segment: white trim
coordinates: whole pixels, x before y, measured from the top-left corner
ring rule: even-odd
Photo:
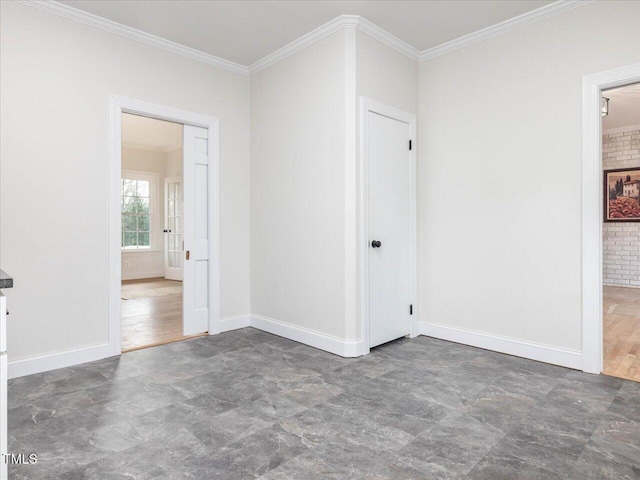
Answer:
[[[226,317],[220,320],[219,325],[219,333],[248,327],[252,326],[251,323],[251,314],[246,314],[244,315],[234,316],[230,317]]]
[[[14,0],[20,3],[71,20],[132,40],[203,63],[234,73],[247,76],[249,73],[247,67],[224,59],[177,43],[133,28],[58,2],[49,0]]]
[[[365,352],[364,343],[362,339],[352,340],[346,340],[320,332],[284,322],[256,314],[251,314],[251,326],[260,330],[270,333],[328,352],[344,357],[354,357],[361,356],[369,352]]]
[[[602,324],[603,320],[602,301],[603,290],[602,259],[602,164],[601,99],[603,90],[640,81],[640,63],[627,66],[583,77],[582,88],[582,204],[582,315],[583,371],[598,374],[603,370],[603,339]]]
[[[590,3],[595,0],[561,0],[434,47],[421,51],[362,17],[357,15],[342,15],[306,34],[248,66],[242,65],[130,27],[52,0],[15,0],[16,2],[126,38],[240,75],[252,75],[327,37],[343,28],[355,28],[399,52],[416,61],[426,61],[562,13],[577,7]]]
[[[562,0],[544,6],[518,16],[447,42],[422,51],[420,54],[420,63],[492,38],[545,19],[565,12],[574,8],[585,5],[592,2],[594,0]]]
[[[344,28],[356,29],[374,38],[388,46],[416,61],[419,59],[420,53],[417,49],[389,33],[362,17],[357,15],[341,15],[270,54],[252,64],[248,67],[250,76],[264,69],[333,34]]]
[[[613,128],[609,129],[603,129],[602,132],[603,136],[605,134],[620,133],[630,131],[640,130],[640,124],[636,125],[631,125],[620,127]]]
[[[360,97],[360,126],[359,130],[360,154],[358,160],[358,198],[359,202],[358,217],[359,242],[358,246],[359,266],[359,291],[361,337],[364,343],[365,353],[370,352],[369,319],[369,251],[368,206],[368,150],[367,146],[368,126],[368,112],[375,113],[409,124],[412,148],[409,152],[410,158],[410,183],[411,187],[410,196],[410,229],[411,303],[413,307],[413,313],[411,337],[418,335],[417,321],[418,317],[417,290],[417,192],[416,159],[417,144],[416,137],[416,116],[365,97]]]
[[[525,341],[453,327],[419,322],[419,334],[458,343],[538,361],[575,369],[582,369],[582,354],[578,351]]]
[[[160,278],[164,277],[164,271],[146,271],[142,272],[122,273],[122,280],[135,280],[155,278]],[[161,252],[152,252],[158,254]]]
[[[9,378],[14,378],[57,369],[72,366],[83,363],[99,360],[109,356],[109,344],[100,344],[45,355],[12,361],[8,363]]]
[[[249,66],[249,74],[252,75],[292,55],[305,48],[314,44],[348,26],[354,27],[358,17],[353,15],[342,15],[291,42],[259,60]]]
[[[209,145],[209,226],[210,230],[209,255],[209,334],[219,333],[220,307],[220,281],[219,174],[219,120],[215,117],[190,112],[123,97],[110,96],[111,123],[110,136],[110,198],[109,297],[109,355],[117,355],[121,353],[120,310],[122,274],[121,267],[120,231],[121,227],[120,205],[121,151],[121,113],[130,113],[178,123],[207,128]]]
[[[221,319],[217,323],[218,333],[249,327],[255,328],[270,333],[344,357],[357,357],[366,354],[363,340],[346,340],[309,329],[255,314],[245,314]],[[113,355],[109,344],[100,344],[36,357],[17,360],[9,363],[9,379],[99,360]]]
[[[417,62],[420,58],[420,51],[406,42],[379,27],[363,17],[358,17],[356,24],[356,29],[363,33],[364,33],[413,60]]]

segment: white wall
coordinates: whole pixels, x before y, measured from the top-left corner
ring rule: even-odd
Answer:
[[[221,317],[251,313],[337,338],[357,340],[355,204],[356,110],[358,96],[366,96],[415,114],[418,98],[415,63],[354,29],[344,29],[247,78],[11,2],[0,2],[2,42],[0,55],[1,149],[0,264],[16,278],[16,288],[7,291],[12,310],[10,356],[14,360],[107,342],[108,315],[108,200],[109,97],[110,93],[219,117],[221,121]],[[419,66],[419,291],[420,321],[575,350],[580,350],[580,178],[581,76],[640,61],[640,8],[636,2],[596,2],[426,62]]]
[[[345,311],[345,211],[345,31],[340,31],[255,74],[251,79],[251,301],[252,313],[282,322],[344,339]]]
[[[416,114],[418,109],[418,66],[416,62],[355,29],[345,29],[252,76],[251,83],[251,131],[252,137],[251,183],[252,313],[309,330],[314,330],[349,342],[361,340],[357,292],[357,216],[356,168],[358,127],[356,119],[360,96],[365,96]]]
[[[183,177],[183,153],[181,148],[179,149],[172,150],[165,153],[166,163],[166,177]]]
[[[418,115],[418,95],[419,91],[418,72],[418,62],[393,49],[364,33],[356,31],[356,61],[357,69],[356,80],[357,94],[358,98],[364,96],[415,115]]]
[[[581,351],[581,76],[640,61],[640,3],[611,1],[593,3],[420,64],[420,180],[419,230],[420,321]]]
[[[6,291],[13,319],[8,326],[9,356],[15,360],[107,342],[108,316],[109,148],[109,95],[114,94],[218,117],[221,123],[221,317],[246,314],[249,310],[249,132],[248,78],[194,61],[13,2],[0,2],[1,32],[0,70],[1,134],[1,203],[0,264],[15,277],[15,288]]]
[[[169,153],[139,149],[140,148],[122,147],[122,170],[136,171],[154,173],[158,175],[158,182],[156,194],[160,197],[155,199],[155,204],[158,208],[155,217],[157,223],[153,227],[156,231],[151,233],[155,236],[155,243],[151,250],[123,251],[121,255],[122,279],[127,280],[160,277],[164,277],[164,237],[157,229],[162,229],[164,222],[164,180],[167,176]],[[171,158],[181,158],[175,155]],[[181,152],[181,148],[176,151]]]

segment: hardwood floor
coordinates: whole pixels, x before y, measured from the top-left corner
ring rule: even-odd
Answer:
[[[122,282],[122,296],[132,299],[121,299],[121,333],[122,351],[125,352],[190,338],[183,335],[182,291],[181,293],[182,282],[167,280],[163,278],[153,278],[155,279],[130,280]],[[177,291],[176,287],[180,287],[180,293],[164,293]]]
[[[603,373],[609,375],[636,381],[640,381],[640,289],[634,288],[604,286],[603,310],[604,314],[604,368]]]

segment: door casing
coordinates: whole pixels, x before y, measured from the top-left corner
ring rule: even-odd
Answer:
[[[109,267],[109,311],[108,334],[108,356],[121,355],[121,314],[120,310],[122,273],[121,268],[121,229],[120,184],[122,160],[121,154],[122,132],[122,113],[128,113],[178,123],[207,128],[209,148],[208,209],[209,247],[209,277],[210,281],[208,287],[209,305],[208,334],[219,334],[220,310],[220,279],[219,170],[219,118],[181,110],[133,99],[111,95],[110,100],[110,164]]]
[[[418,336],[417,323],[419,308],[417,304],[417,187],[416,154],[417,147],[416,134],[416,116],[366,97],[360,97],[360,112],[358,174],[358,225],[359,297],[361,337],[363,341],[363,348],[362,355],[370,352],[370,337],[369,333],[370,321],[369,305],[370,300],[369,289],[369,230],[368,219],[369,213],[368,196],[369,192],[368,171],[368,155],[367,140],[369,131],[368,124],[368,113],[375,113],[408,124],[410,128],[410,138],[412,143],[410,153],[410,267],[411,303],[413,307],[413,316],[411,324],[411,338]]]
[[[582,77],[582,87],[582,236],[582,364],[583,372],[601,374],[603,369],[603,283],[602,260],[603,249],[602,230],[603,219],[602,205],[603,191],[601,107],[602,90],[640,82],[640,63]]]

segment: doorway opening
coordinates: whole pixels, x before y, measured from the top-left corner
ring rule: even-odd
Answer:
[[[602,373],[631,380],[640,381],[640,82],[602,91],[602,158],[604,207],[603,242],[603,364]]]
[[[139,228],[136,218],[136,230],[123,229],[123,175],[122,171],[123,141],[123,120],[128,113],[134,116],[177,124],[182,128],[182,169],[181,186],[176,186],[178,175],[166,177],[167,194],[158,178],[156,200],[168,203],[158,228],[149,227],[149,245],[155,236],[160,235],[162,248],[164,270],[160,270],[163,279],[179,282],[174,275],[180,265],[182,278],[182,338],[220,331],[220,290],[219,125],[218,118],[123,97],[111,96],[110,182],[109,261],[109,298],[108,351],[110,356],[122,354],[122,297],[124,232],[135,232],[135,245],[128,246],[144,247],[146,229]],[[124,195],[124,197],[139,197],[132,201],[144,206],[133,208],[139,210],[149,203],[151,209],[152,201],[143,195],[147,185],[135,183],[135,195]],[[171,220],[180,222],[180,232],[175,232],[170,227]],[[154,288],[141,288],[148,290],[162,290],[166,285],[146,285]],[[150,296],[165,296],[163,291]],[[133,235],[128,235],[129,242],[133,244]],[[158,213],[161,207],[154,207]],[[140,295],[133,292],[130,296]],[[181,256],[180,262],[175,258]]]
[[[123,352],[139,349],[184,339],[183,316],[183,261],[182,251],[183,211],[183,125],[148,117],[125,113],[122,115],[121,158],[121,268],[122,273],[121,296],[121,344]]]

